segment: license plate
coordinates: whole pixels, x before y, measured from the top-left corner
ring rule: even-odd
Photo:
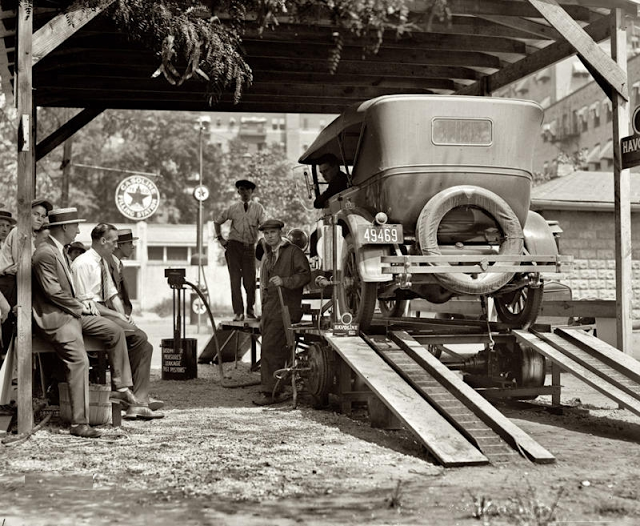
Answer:
[[[403,242],[403,229],[401,224],[390,224],[388,225],[373,225],[367,226],[363,225],[359,226],[359,237],[364,244],[394,244]]]

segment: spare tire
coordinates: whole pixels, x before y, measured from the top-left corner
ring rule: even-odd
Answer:
[[[441,191],[426,203],[419,216],[417,226],[419,243],[423,255],[442,255],[438,242],[438,228],[445,215],[456,207],[468,207],[481,209],[494,219],[504,234],[504,239],[499,250],[499,255],[522,256],[524,247],[524,238],[522,228],[516,215],[506,201],[496,194],[484,188],[466,185],[452,187]],[[445,273],[433,274],[437,281],[450,291],[460,294],[485,295],[497,291],[514,278],[515,272],[496,273],[492,272],[473,275],[461,273]],[[514,257],[514,261],[493,262],[493,267],[518,265],[518,259]]]

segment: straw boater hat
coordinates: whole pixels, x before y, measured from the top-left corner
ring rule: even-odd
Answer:
[[[138,240],[139,238],[133,236],[132,231],[131,229],[119,229],[118,232],[118,244],[126,243],[126,242]]]
[[[78,218],[78,212],[77,208],[65,208],[61,209],[51,210],[48,215],[49,219],[49,227],[58,226],[68,224],[85,222],[87,220]]]
[[[0,220],[5,220],[11,223],[12,224],[16,224],[17,222],[16,220],[9,211],[0,209]]]

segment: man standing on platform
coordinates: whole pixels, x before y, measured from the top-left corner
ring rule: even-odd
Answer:
[[[264,222],[259,228],[263,233],[266,244],[266,252],[261,261],[260,281],[262,310],[261,327],[262,342],[260,367],[261,371],[261,396],[252,402],[257,405],[267,405],[281,402],[289,398],[281,391],[272,394],[276,385],[275,372],[285,367],[286,362],[291,359],[291,349],[288,349],[279,292],[277,288],[281,288],[284,305],[288,308],[291,322],[296,324],[302,317],[302,299],[303,287],[311,281],[311,273],[309,263],[303,251],[282,236],[283,221],[271,219]]]
[[[108,270],[107,262],[111,257],[117,245],[118,236],[116,227],[110,224],[100,223],[91,231],[92,246],[88,251],[78,257],[71,265],[75,289],[80,300],[91,302],[102,316],[120,326],[125,332],[133,381],[133,393],[139,404],[129,406],[124,419],[142,419],[146,420],[162,418],[164,414],[154,411],[164,406],[162,402],[149,399],[150,370],[153,348],[144,332],[135,325],[125,313],[123,304],[118,295],[117,290]]]
[[[230,206],[219,215],[214,222],[214,226],[217,238],[225,249],[225,255],[229,271],[234,317],[234,321],[242,321],[244,317],[244,309],[241,288],[241,282],[246,292],[246,313],[248,319],[255,319],[254,310],[256,283],[255,245],[258,237],[258,227],[265,219],[265,211],[262,205],[251,200],[256,185],[252,182],[247,180],[238,180],[235,185],[240,198],[240,202]],[[221,232],[221,225],[230,219],[231,227],[228,239],[223,238]]]

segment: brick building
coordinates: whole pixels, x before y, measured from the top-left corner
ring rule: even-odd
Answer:
[[[560,280],[571,287],[574,299],[581,300],[594,299],[615,300],[615,279],[614,198],[612,174],[607,172],[577,171],[563,177],[558,177],[532,189],[532,209],[543,215],[545,219],[558,221],[563,231],[559,239],[560,253],[574,256],[574,269]],[[634,320],[640,320],[640,173],[631,173],[632,243],[633,293],[632,306]]]

